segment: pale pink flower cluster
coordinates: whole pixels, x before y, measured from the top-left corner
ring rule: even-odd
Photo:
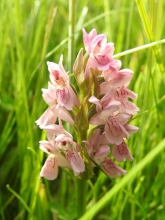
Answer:
[[[73,170],[75,177],[86,171],[85,163],[82,154],[82,146],[85,142],[86,151],[90,159],[90,163],[93,167],[97,165],[109,176],[114,178],[120,175],[123,175],[127,172],[121,168],[109,157],[110,151],[110,145],[112,145],[112,156],[119,162],[123,161],[127,158],[130,162],[133,158],[125,141],[129,138],[131,134],[136,132],[138,128],[129,124],[129,121],[132,117],[139,110],[129,99],[135,100],[138,95],[127,88],[132,77],[133,72],[131,70],[127,69],[120,70],[122,62],[113,58],[114,47],[113,43],[107,43],[107,39],[105,35],[98,35],[94,28],[88,35],[83,28],[83,37],[85,49],[89,57],[84,70],[84,81],[89,79],[91,69],[94,71],[98,80],[98,87],[99,94],[95,95],[95,94],[88,98],[88,104],[89,108],[95,106],[93,114],[89,116],[88,127],[89,129],[89,124],[93,125],[93,130],[87,139],[78,144],[71,134],[66,131],[63,126],[61,120],[70,123],[74,127],[75,126],[73,107],[77,105],[77,109],[81,109],[83,105],[80,103],[78,94],[73,89],[70,83],[68,74],[65,70],[62,63],[63,57],[60,58],[59,64],[47,62],[50,80],[48,83],[48,89],[42,89],[42,95],[44,100],[48,105],[47,109],[36,122],[36,123],[40,128],[45,130],[47,135],[47,140],[40,141],[40,147],[48,156],[40,173],[41,178],[43,176],[47,179],[52,180],[56,178],[58,174],[58,167],[65,167]]]
[[[48,89],[42,89],[43,94],[42,95],[44,100],[49,106],[47,110],[41,116],[36,122],[36,123],[40,128],[45,130],[47,134],[48,141],[40,141],[40,148],[49,155],[40,173],[41,178],[43,175],[47,180],[52,180],[56,178],[58,174],[58,166],[72,169],[75,175],[76,176],[85,171],[85,167],[84,162],[79,154],[80,147],[73,139],[72,135],[65,130],[62,125],[61,120],[63,120],[71,124],[75,124],[68,110],[72,110],[73,106],[80,106],[79,100],[77,96],[71,86],[70,87],[69,77],[63,67],[62,62],[63,57],[61,56],[59,64],[47,62],[49,73],[50,82],[48,82]],[[57,120],[58,118],[59,125],[54,124]]]
[[[89,98],[89,102],[93,103],[96,107],[96,113],[90,118],[89,123],[91,124],[100,126],[103,125],[103,132],[98,127],[94,132],[86,143],[89,154],[97,164],[99,164],[105,173],[111,177],[116,177],[122,174],[123,175],[126,171],[122,169],[113,162],[108,156],[110,152],[110,148],[109,145],[113,145],[112,150],[112,154],[115,159],[120,162],[125,160],[126,158],[131,161],[133,158],[130,152],[128,147],[124,141],[129,138],[131,134],[136,132],[138,128],[132,125],[128,124],[129,121],[133,115],[140,109],[127,99],[131,98],[131,99],[135,100],[138,95],[131,91],[127,87],[129,84],[132,77],[133,72],[131,70],[127,69],[120,70],[121,66],[121,61],[117,60],[112,57],[114,51],[114,47],[113,43],[107,43],[107,39],[105,35],[98,35],[94,28],[88,35],[83,28],[83,38],[86,51],[90,55],[86,66],[85,73],[85,77],[88,78],[90,73],[90,68],[96,71],[97,75],[103,78],[103,82],[100,83],[99,86],[100,93],[98,97],[93,96]]]

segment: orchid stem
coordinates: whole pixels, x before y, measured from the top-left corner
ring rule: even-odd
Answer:
[[[77,216],[78,220],[80,216],[81,217],[85,212],[86,208],[86,197],[87,185],[87,181],[83,179],[76,179],[76,184],[77,200]]]
[[[72,69],[75,49],[74,47],[74,43],[75,39],[74,38],[75,20],[75,0],[69,0],[69,24],[68,33],[69,37],[68,42],[68,68],[71,74],[72,70],[73,71]],[[80,179],[76,179],[76,184],[77,208],[77,218],[81,217],[84,213],[86,208],[86,194],[87,184],[86,180]],[[81,143],[82,137],[78,137],[79,140],[78,141],[81,146]]]

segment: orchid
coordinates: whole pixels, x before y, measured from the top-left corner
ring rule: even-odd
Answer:
[[[58,64],[51,62],[47,62],[49,73],[50,71],[50,75],[49,75],[51,83],[54,85],[57,99],[58,105],[63,106],[68,110],[72,110],[72,109],[74,105],[79,106],[80,103],[79,102],[78,98],[72,88],[69,82],[69,77],[64,68],[62,64],[63,58],[63,56],[61,56],[59,63],[60,64]]]
[[[40,177],[44,176],[46,178],[50,180],[53,180],[57,178],[58,172],[58,166],[63,167],[70,168],[70,167],[67,161],[64,157],[60,152],[56,146],[55,142],[53,139],[50,141],[40,141],[40,149],[44,151],[44,152],[48,154],[48,158],[47,158],[43,167],[40,173]]]
[[[68,123],[73,124],[73,120],[70,114],[69,113],[63,106],[59,105],[57,100],[55,87],[49,82],[48,83],[48,89],[42,89],[43,94],[42,94],[44,101],[50,106],[36,122],[38,126],[39,125],[41,127],[48,124],[52,124],[55,123],[58,117],[65,121],[70,122]]]
[[[83,56],[83,50],[80,50],[73,67],[73,71],[77,84],[78,91],[75,90],[71,84],[68,72],[65,71],[63,64],[63,56],[60,57],[59,64],[52,62],[47,62],[49,75],[48,89],[42,89],[42,95],[44,100],[48,106],[46,110],[36,122],[39,127],[46,131],[47,139],[40,141],[40,149],[45,152],[48,156],[40,172],[40,176],[50,180],[56,179],[58,175],[58,167],[63,167],[72,171],[76,178],[90,179],[93,175],[93,169],[97,166],[107,175],[113,179],[121,175],[125,175],[126,171],[116,164],[114,160],[121,162],[127,158],[130,161],[134,160],[127,145],[125,140],[129,139],[131,134],[135,133],[138,129],[136,126],[129,124],[130,119],[140,110],[131,100],[136,100],[137,94],[128,89],[129,84],[133,76],[133,71],[129,69],[121,69],[122,62],[113,58],[114,48],[114,44],[107,42],[106,35],[100,34],[99,36],[94,28],[89,34],[83,28],[83,38],[86,54]],[[73,135],[67,130],[68,124],[74,129]],[[112,160],[111,156],[115,157]]]
[[[114,44],[112,43],[107,43],[107,39],[105,35],[97,35],[97,33],[95,29],[93,29],[88,35],[85,30],[84,28],[83,30],[83,37],[84,45],[86,49],[86,51],[90,56],[88,60],[88,61],[85,72],[85,77],[89,77],[89,69],[90,65],[93,69],[97,69],[103,71],[107,70],[111,66],[120,66],[120,64],[121,62],[114,59],[112,57],[114,50]]]

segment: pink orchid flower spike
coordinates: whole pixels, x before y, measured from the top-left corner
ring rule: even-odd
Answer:
[[[132,161],[133,158],[126,142],[130,135],[138,131],[138,127],[129,124],[132,118],[140,109],[133,103],[137,99],[137,94],[130,90],[128,88],[133,75],[133,71],[126,68],[121,70],[122,61],[114,59],[114,43],[107,41],[107,36],[103,34],[97,34],[97,30],[93,29],[88,34],[85,29],[82,29],[83,35],[83,40],[86,53],[81,49],[77,57],[73,68],[75,79],[75,87],[70,83],[70,78],[63,65],[63,54],[60,58],[59,63],[47,62],[49,74],[48,89],[42,89],[42,96],[48,107],[36,122],[39,127],[46,131],[47,139],[39,142],[41,150],[45,152],[48,156],[40,172],[40,177],[44,177],[49,180],[53,180],[57,178],[58,174],[58,168],[63,167],[71,170],[77,178],[90,178],[94,175],[93,168],[97,166],[107,175],[113,178],[126,174],[126,171],[116,164],[111,158],[111,155],[118,162],[122,162],[126,160]],[[73,131],[73,136],[64,128],[68,128]],[[69,127],[65,122],[70,123]]]

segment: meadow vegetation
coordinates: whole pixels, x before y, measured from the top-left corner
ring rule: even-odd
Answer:
[[[75,179],[67,170],[60,170],[58,177],[54,182],[39,178],[39,174],[46,157],[40,149],[38,142],[45,139],[46,134],[39,129],[35,122],[47,107],[42,98],[41,88],[46,88],[49,77],[46,61],[58,63],[61,54],[63,54],[63,64],[66,71],[73,72],[72,67],[78,52],[83,46],[82,35],[82,27],[89,33],[94,27],[99,34],[106,34],[109,42],[114,42],[115,48],[115,53],[114,57],[122,61],[122,68],[131,68],[134,72],[129,88],[139,95],[135,103],[140,109],[138,113],[133,119],[131,123],[139,127],[139,131],[127,141],[134,160],[120,163],[120,166],[129,172],[123,177],[112,179],[96,168],[94,177],[87,181],[86,212],[80,219],[85,220],[93,219],[108,220],[163,220],[165,215],[165,155],[164,151],[165,145],[165,128],[164,124],[165,116],[165,43],[165,1],[161,0],[115,0],[89,0],[80,1],[52,0],[0,0],[0,132],[0,220],[33,220],[56,220],[72,220],[77,219],[76,188]]]

